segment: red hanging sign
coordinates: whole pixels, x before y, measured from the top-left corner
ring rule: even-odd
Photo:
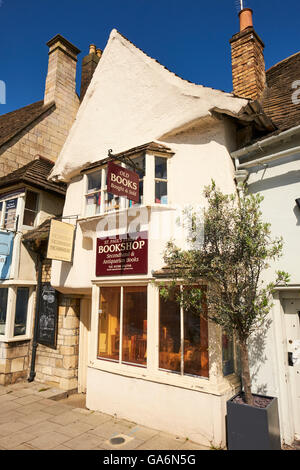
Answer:
[[[107,191],[117,196],[121,196],[133,201],[137,203],[139,202],[139,175],[133,171],[124,168],[111,162],[108,163],[107,180]]]

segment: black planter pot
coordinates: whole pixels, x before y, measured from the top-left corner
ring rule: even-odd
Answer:
[[[278,406],[277,398],[271,397],[264,397],[271,400],[266,408],[260,408],[245,404],[237,403],[233,401],[239,394],[227,401],[227,444],[228,450],[281,450],[280,431],[279,423]],[[253,396],[261,397],[261,395],[255,395]]]

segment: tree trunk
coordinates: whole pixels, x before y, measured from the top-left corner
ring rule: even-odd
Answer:
[[[246,342],[240,340],[241,357],[242,375],[242,379],[245,396],[245,402],[250,405],[254,404],[253,396],[251,390],[251,379],[250,374],[249,361],[248,350]]]

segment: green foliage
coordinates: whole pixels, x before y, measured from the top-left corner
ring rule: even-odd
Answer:
[[[204,297],[207,304],[209,318],[230,334],[234,332],[239,342],[245,344],[252,333],[263,324],[272,305],[272,295],[276,286],[286,284],[289,280],[289,274],[278,270],[275,282],[265,285],[261,275],[270,267],[269,262],[282,256],[283,238],[271,239],[270,224],[263,222],[260,206],[263,199],[261,195],[252,195],[244,191],[239,195],[226,195],[220,192],[213,181],[211,186],[205,188],[204,193],[208,203],[207,208],[204,212],[204,236],[202,248],[196,247],[195,240],[199,239],[198,229],[199,223],[195,214],[188,214],[190,221],[189,250],[182,250],[171,241],[167,244],[164,259],[170,271],[173,282],[162,287],[161,295],[166,298],[173,293],[176,283],[181,279],[183,286],[190,286],[177,293],[177,299],[183,307],[199,315],[203,313]],[[204,281],[208,287],[205,292],[198,285]]]

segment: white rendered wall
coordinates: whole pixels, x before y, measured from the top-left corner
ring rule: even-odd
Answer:
[[[213,444],[216,448],[226,446],[225,420],[226,400],[231,397],[232,391],[227,395],[219,396],[153,382],[114,374],[91,368],[88,368],[87,379],[87,400],[86,404],[89,409],[98,410],[112,415],[116,414],[118,418],[127,419],[141,425],[150,427],[185,438],[209,447]]]

